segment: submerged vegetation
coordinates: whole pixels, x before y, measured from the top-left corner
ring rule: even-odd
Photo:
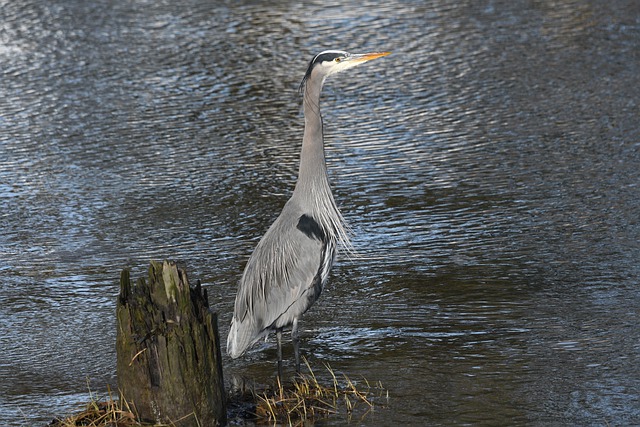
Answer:
[[[234,399],[243,399],[242,405],[249,405],[251,409],[243,411],[244,417],[259,424],[282,425],[300,425],[331,416],[342,415],[351,420],[355,415],[361,420],[377,407],[385,407],[388,401],[388,391],[379,383],[372,385],[364,378],[359,382],[353,381],[343,374],[338,376],[328,365],[324,365],[331,379],[321,380],[316,376],[308,362],[305,361],[309,373],[299,373],[290,385],[285,386],[278,379],[274,387],[259,391],[253,390],[247,394],[231,398],[231,405],[239,405]],[[81,412],[63,419],[56,419],[49,426],[54,427],[74,427],[81,426],[104,427],[141,427],[152,426],[157,427],[182,425],[179,419],[167,424],[148,423],[140,420],[135,411],[126,401],[114,398],[110,389],[105,397],[98,398],[90,392],[90,400]],[[184,418],[191,418],[190,414]]]

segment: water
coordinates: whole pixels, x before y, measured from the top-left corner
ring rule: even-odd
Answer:
[[[640,224],[640,171],[640,8],[632,1],[367,2],[359,6],[343,4],[169,2],[4,1],[0,11],[0,415],[3,425],[39,425],[74,411],[94,393],[115,385],[115,300],[120,269],[130,266],[134,277],[143,276],[150,258],[185,261],[191,278],[202,280],[221,319],[221,335],[226,338],[237,280],[254,245],[282,207],[295,182],[302,127],[298,85],[312,55],[328,47],[356,51],[391,50],[394,54],[330,80],[323,96],[328,161],[336,199],[354,230],[359,258],[340,258],[324,295],[302,322],[302,349],[315,367],[327,362],[338,372],[382,382],[389,390],[389,405],[358,422],[364,425],[628,425],[640,423],[640,327]],[[275,374],[273,343],[236,361],[225,358],[225,373],[269,382]],[[347,420],[339,415],[322,424],[343,425]]]

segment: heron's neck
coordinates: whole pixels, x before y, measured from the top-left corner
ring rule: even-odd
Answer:
[[[306,83],[303,96],[303,108],[305,119],[305,126],[301,154],[298,180],[292,196],[301,202],[302,206],[312,210],[310,212],[323,228],[326,236],[333,240],[338,240],[348,251],[352,248],[349,239],[347,226],[336,204],[330,188],[325,160],[323,134],[323,127],[319,104],[323,81],[313,74]]]
[[[325,159],[323,136],[323,127],[319,104],[322,87],[322,81],[310,79],[307,83],[304,89],[303,104],[303,108],[305,120],[305,126],[301,154],[298,180],[294,192],[298,192],[303,197],[327,197],[326,192],[330,193],[330,189],[327,174]]]

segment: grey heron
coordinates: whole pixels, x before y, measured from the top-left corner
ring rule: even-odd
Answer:
[[[259,242],[247,263],[238,287],[230,330],[227,341],[227,351],[231,358],[238,358],[251,346],[272,331],[276,332],[278,352],[278,374],[282,378],[282,330],[291,326],[297,372],[300,366],[298,328],[298,320],[318,299],[327,281],[330,270],[335,260],[337,246],[341,245],[350,248],[347,226],[336,204],[330,188],[325,160],[322,118],[319,105],[321,92],[326,78],[331,75],[386,55],[391,52],[378,52],[363,54],[352,54],[343,51],[327,50],[316,55],[310,63],[300,86],[303,97],[303,108],[305,123],[300,159],[298,179],[293,192],[280,214]]]

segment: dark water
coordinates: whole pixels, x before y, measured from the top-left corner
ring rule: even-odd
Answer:
[[[330,172],[337,200],[356,233],[354,241],[360,257],[339,259],[327,291],[302,322],[302,347],[313,366],[329,363],[336,371],[381,382],[389,389],[389,407],[367,415],[361,425],[640,425],[640,221],[640,7],[636,1],[469,1],[330,3],[221,3],[202,1],[14,1],[0,5],[0,419],[3,425],[42,425],[55,416],[67,415],[110,384],[115,388],[114,313],[119,270],[131,266],[134,276],[144,276],[148,260],[170,258],[185,262],[192,278],[204,281],[226,336],[237,281],[251,249],[282,207],[295,182],[302,126],[297,86],[312,55],[329,47],[356,51],[391,50],[394,54],[328,81],[323,102]],[[275,346],[234,361],[225,358],[225,373],[267,382],[275,376]],[[327,423],[339,426],[347,421],[339,415]]]

